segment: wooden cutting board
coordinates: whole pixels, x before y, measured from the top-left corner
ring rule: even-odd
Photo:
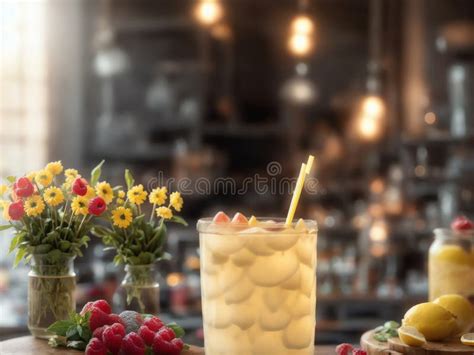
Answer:
[[[373,338],[374,329],[363,334],[361,338],[361,346],[367,351],[369,355],[384,355],[391,354],[396,355],[400,354],[415,355],[474,355],[474,347],[463,345],[459,340],[455,339],[451,341],[439,342],[428,342],[421,347],[411,347],[404,344],[397,338],[391,338],[387,343],[379,342]]]

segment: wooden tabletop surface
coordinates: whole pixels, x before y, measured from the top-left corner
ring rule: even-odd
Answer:
[[[25,336],[23,337],[15,338],[0,342],[0,355],[9,355],[13,354],[18,355],[77,355],[82,353],[77,351],[61,348],[56,349],[49,346],[45,340],[37,339],[31,336]],[[317,355],[335,355],[335,346],[316,346],[315,353]],[[196,347],[191,347],[190,351],[183,352],[183,355],[203,355],[204,351],[200,348]]]

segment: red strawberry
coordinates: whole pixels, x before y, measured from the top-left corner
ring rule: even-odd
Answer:
[[[131,332],[125,336],[122,342],[121,353],[127,355],[144,355],[146,350],[145,344],[140,336],[138,336],[135,332]]]
[[[352,351],[352,355],[367,355],[367,352],[365,350],[359,349],[355,349]]]
[[[224,212],[220,211],[214,216],[213,221],[214,223],[218,224],[222,223],[226,223],[230,222],[230,219]]]
[[[103,332],[102,339],[105,345],[109,351],[113,354],[118,354],[122,345],[122,340],[125,336],[125,328],[121,323],[116,323],[110,326],[107,326]]]
[[[90,310],[91,314],[89,320],[89,326],[92,332],[93,331],[101,326],[108,325],[110,320],[109,315],[104,312],[98,308],[93,308]]]
[[[106,300],[101,299],[93,302],[93,307],[98,308],[107,314],[111,314],[111,307]]]
[[[105,330],[106,326],[102,326],[97,328],[93,331],[92,337],[95,338],[102,339],[103,331]]]
[[[474,228],[474,223],[464,216],[459,216],[452,222],[451,227],[453,230],[460,231],[470,230]]]
[[[89,342],[85,350],[85,355],[107,355],[107,349],[102,341],[96,338],[92,338]]]
[[[93,303],[95,302],[87,302],[82,309],[80,313],[80,315],[84,316],[86,313],[87,312],[91,311],[93,307]]]
[[[353,346],[350,344],[346,343],[342,343],[336,347],[336,353],[339,355],[350,355],[350,353],[353,349]]]
[[[139,328],[138,333],[146,345],[151,346],[152,346],[155,335],[155,332],[149,329],[147,326],[144,325]]]
[[[158,317],[154,316],[151,317],[144,320],[143,325],[147,326],[148,328],[154,332],[156,332],[160,330],[164,325],[164,324]]]
[[[238,212],[234,215],[234,216],[231,222],[231,223],[236,224],[246,224],[248,223],[248,219],[242,214]]]

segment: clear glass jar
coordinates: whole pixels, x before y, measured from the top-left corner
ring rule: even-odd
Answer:
[[[468,298],[474,303],[474,237],[473,233],[461,233],[447,229],[434,229],[435,239],[429,250],[429,261],[428,265],[429,281],[429,299],[432,300],[444,294],[459,294]]]
[[[47,332],[47,328],[56,321],[68,319],[70,313],[74,311],[76,306],[75,297],[76,280],[73,265],[74,256],[64,255],[52,259],[51,255],[45,254],[37,254],[32,256],[32,267],[29,273],[28,296],[28,327],[32,335],[38,338],[48,339],[52,334]]]
[[[117,313],[125,310],[133,310],[142,313],[158,315],[160,308],[160,286],[157,280],[157,274],[154,263],[147,265],[126,265],[125,270],[126,274],[121,284],[118,288],[113,299],[114,309]]]

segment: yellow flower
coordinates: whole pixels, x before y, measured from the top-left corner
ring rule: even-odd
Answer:
[[[159,206],[164,204],[167,198],[167,189],[166,187],[162,187],[160,188],[155,188],[150,194],[149,199],[150,203],[155,204]]]
[[[62,190],[56,187],[50,187],[45,190],[43,195],[44,199],[48,205],[53,206],[53,207],[58,205],[64,202],[64,196]]]
[[[42,170],[38,172],[37,172],[35,176],[35,180],[36,182],[44,187],[45,187],[49,186],[52,182],[53,178],[53,176],[51,172],[47,170]]]
[[[91,199],[96,196],[95,191],[92,187],[88,185],[87,188],[87,192],[85,196],[88,200]]]
[[[75,215],[84,215],[88,214],[88,198],[85,197],[87,196],[77,196],[72,200],[71,207],[72,210]]]
[[[47,164],[45,170],[49,171],[52,175],[58,175],[63,171],[63,167],[61,161],[57,161],[55,162],[51,162]]]
[[[183,204],[183,198],[182,198],[180,193],[178,192],[174,192],[170,194],[170,204],[177,212],[181,211]]]
[[[99,196],[103,198],[107,205],[108,204],[113,200],[113,190],[110,184],[104,181],[105,182],[101,182],[96,185],[96,190],[97,196]]]
[[[3,210],[2,216],[5,221],[10,221],[11,219],[9,215],[9,210],[10,202],[6,201],[2,201],[1,208],[2,206]]]
[[[121,198],[117,198],[116,200],[116,204],[119,205],[123,205],[125,201],[123,201],[125,200]]]
[[[28,198],[27,198],[24,204],[24,208],[27,215],[31,217],[37,216],[41,214],[44,210],[45,209],[45,205],[41,196],[37,195],[34,195]]]
[[[131,203],[133,203],[137,205],[141,205],[145,200],[148,194],[144,189],[143,185],[140,184],[131,188],[127,193],[127,196]]]
[[[122,199],[124,198],[126,194],[125,193],[123,190],[119,190],[117,194],[118,197]]]
[[[29,173],[26,176],[32,183],[33,181],[34,180],[37,173],[37,172],[34,171]]]
[[[65,177],[70,179],[74,179],[81,176],[78,174],[78,170],[69,168],[71,169],[65,169]]]
[[[173,217],[173,213],[171,209],[167,207],[159,207],[157,208],[156,209],[156,213],[158,217],[162,217],[164,219],[170,219]]]
[[[4,195],[7,191],[8,190],[8,186],[4,184],[0,184],[0,195]]]
[[[131,224],[132,220],[132,211],[128,208],[123,207],[119,207],[112,211],[112,215],[113,223],[116,226],[120,228],[126,228]]]

